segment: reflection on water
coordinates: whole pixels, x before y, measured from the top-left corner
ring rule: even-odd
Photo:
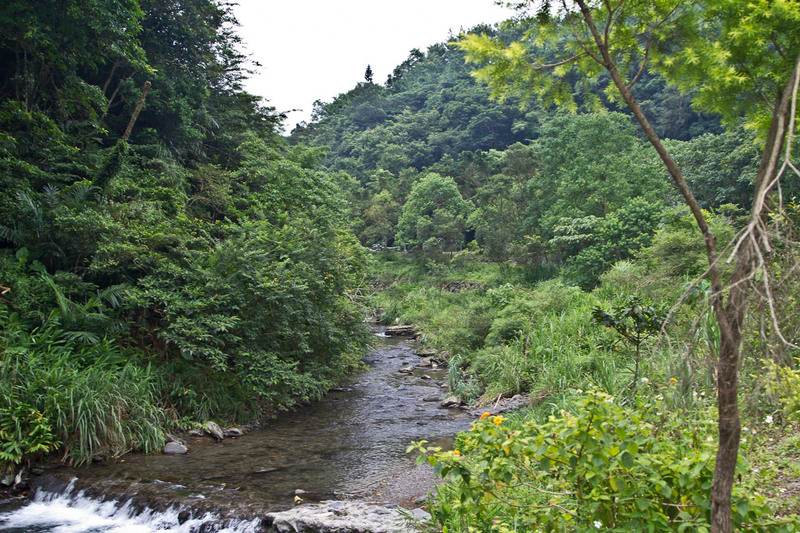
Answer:
[[[93,494],[141,494],[149,501],[190,503],[211,500],[225,507],[278,509],[290,506],[296,489],[345,497],[367,495],[381,481],[413,467],[414,458],[404,452],[411,440],[425,440],[447,446],[456,433],[469,427],[469,418],[461,413],[441,409],[434,397],[442,397],[445,391],[440,386],[444,371],[415,369],[413,374],[401,374],[398,369],[418,363],[420,358],[412,353],[413,345],[400,340],[376,337],[376,350],[365,359],[371,370],[348,380],[339,392],[333,392],[322,402],[294,413],[284,414],[261,429],[252,431],[242,438],[227,439],[217,444],[188,442],[190,452],[185,455],[133,455],[74,471],[82,488],[91,487]]]

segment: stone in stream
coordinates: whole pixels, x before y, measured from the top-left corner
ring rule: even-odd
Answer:
[[[216,423],[212,421],[208,421],[203,424],[203,426],[206,432],[217,440],[219,441],[224,440],[225,436],[220,426]]]
[[[418,362],[416,366],[422,368],[426,368],[433,367],[434,365],[433,359],[430,357],[425,357],[419,362]]]
[[[398,370],[398,372],[403,373],[409,374],[413,373],[414,370],[413,367],[409,366],[405,367],[404,367]]]
[[[343,501],[331,501],[318,504],[303,504],[286,511],[268,513],[265,518],[267,525],[271,525],[274,531],[281,533],[311,532],[318,533],[412,533],[413,529],[407,526],[404,517],[398,509],[391,509],[386,507],[357,502]]]
[[[178,442],[169,442],[163,447],[162,453],[172,455],[178,455],[187,453],[188,450],[186,446]]]
[[[440,405],[444,408],[449,408],[458,407],[462,405],[462,401],[455,396],[450,395],[443,399]]]
[[[231,437],[241,437],[244,435],[244,431],[242,429],[238,428],[229,428],[224,430],[224,435],[226,438]]]
[[[437,395],[431,395],[423,398],[423,402],[439,402],[441,399],[441,397]]]
[[[414,326],[408,325],[399,325],[397,326],[390,326],[385,329],[385,335],[391,337],[416,337],[417,333]]]

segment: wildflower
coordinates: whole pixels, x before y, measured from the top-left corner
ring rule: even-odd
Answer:
[[[749,428],[746,426],[745,425],[742,429],[743,432],[745,432],[749,431]]]
[[[712,442],[714,440],[712,436],[708,436],[707,439],[707,441]]]
[[[660,401],[663,401],[664,399],[663,395],[658,395],[656,399]]]
[[[593,525],[594,525],[595,528],[600,529],[602,527],[602,523],[599,521],[594,521]]]
[[[461,454],[461,452],[460,451],[456,449],[457,450],[453,450],[453,455],[460,456]]]
[[[488,412],[484,412],[484,413],[480,415],[480,419],[484,419],[492,415]]]
[[[678,381],[676,378],[672,377],[668,379],[670,380],[668,381],[675,383]]]
[[[784,488],[780,488],[782,489],[779,489],[780,494],[781,493],[784,493],[788,490]]]
[[[649,383],[649,379],[645,377],[642,377],[641,380],[641,382],[647,384],[645,383]]]
[[[606,403],[613,403],[614,399],[613,397],[610,397],[605,400]]]
[[[773,416],[771,415],[767,415],[765,419],[765,423],[768,424],[772,424],[773,422]]]
[[[580,394],[581,392],[582,394],[583,390],[579,388],[579,389],[576,390],[576,393]]]
[[[567,421],[567,425],[570,426],[574,425],[574,420],[570,419],[572,420]]]
[[[493,418],[493,423],[496,425],[500,425],[503,421],[503,417],[501,416],[497,416]]]

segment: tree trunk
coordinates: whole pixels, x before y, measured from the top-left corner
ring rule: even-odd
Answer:
[[[151,86],[151,81],[145,81],[140,98],[132,116],[124,133],[122,137],[122,141],[127,141],[131,133],[133,127],[144,104],[146,97]]]

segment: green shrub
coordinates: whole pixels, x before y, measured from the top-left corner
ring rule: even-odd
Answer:
[[[18,465],[37,456],[51,452],[59,446],[60,442],[56,440],[52,427],[47,417],[43,416],[41,412],[22,402],[13,396],[5,396],[0,404],[0,474],[11,465]]]
[[[795,423],[800,422],[800,372],[792,368],[784,366],[780,366],[772,360],[767,360],[763,362],[766,371],[761,379],[765,385],[767,393],[772,400],[779,406],[786,420]]]
[[[508,426],[502,416],[490,417],[486,414],[458,439],[456,451],[446,452],[425,448],[422,442],[414,446],[424,453],[436,472],[449,480],[432,503],[432,521],[444,531],[688,531],[697,532],[710,531],[710,492],[715,457],[714,424],[709,412],[683,413],[681,417],[668,412],[662,400],[635,410],[621,405],[606,393],[594,391],[580,395],[574,414],[564,411],[541,424],[529,422],[517,428]],[[772,520],[764,498],[736,487],[733,494],[733,520],[736,531],[793,531],[791,524]]]

